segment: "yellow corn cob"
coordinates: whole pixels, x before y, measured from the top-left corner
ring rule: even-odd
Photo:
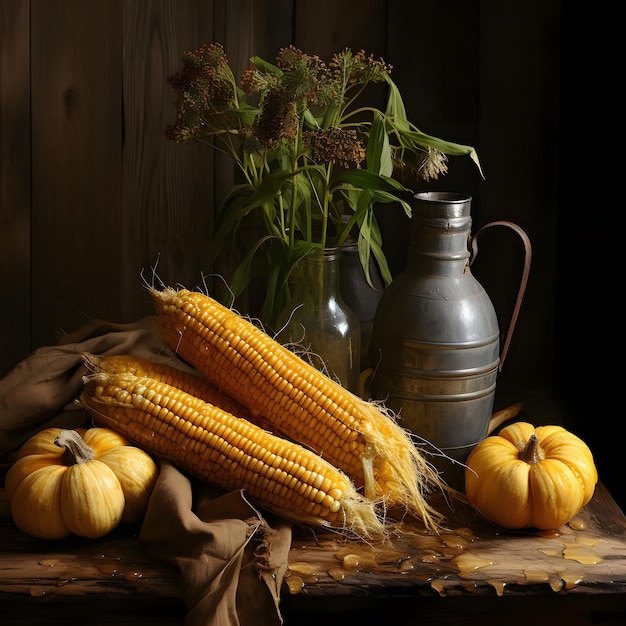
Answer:
[[[218,407],[233,415],[247,419],[251,419],[250,411],[207,380],[198,372],[196,373],[178,368],[168,364],[128,354],[100,356],[89,353],[84,353],[83,358],[88,368],[94,371],[96,368],[110,374],[129,373],[139,377],[146,376],[168,384]],[[263,424],[256,420],[252,421],[263,428]]]
[[[275,432],[314,450],[348,475],[358,488],[364,487],[366,496],[372,499],[383,499],[387,507],[400,506],[423,521],[426,527],[438,530],[443,516],[428,503],[425,496],[434,488],[447,489],[443,481],[414,444],[409,434],[379,405],[359,398],[304,361],[244,318],[202,293],[166,288],[162,291],[152,288],[150,292],[155,304],[160,331],[166,341],[182,359],[204,374],[207,379],[250,410],[253,416],[259,415],[270,424]]]
[[[115,430],[154,456],[169,460],[182,471],[226,490],[244,489],[262,506],[289,519],[306,524],[337,529],[346,529],[365,537],[383,534],[384,527],[375,510],[374,503],[361,497],[347,476],[312,452],[269,433],[249,422],[165,383],[146,376],[136,376],[131,373],[106,373],[92,364],[93,373],[85,377],[80,401],[89,411],[96,422]]]

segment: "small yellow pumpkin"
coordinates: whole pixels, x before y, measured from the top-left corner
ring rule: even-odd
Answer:
[[[552,425],[535,427],[527,422],[516,422],[502,429],[498,434],[488,437],[479,443],[467,457],[465,473],[465,488],[468,501],[486,518],[504,528],[512,529],[533,528],[545,530],[557,528],[568,521],[588,503],[593,495],[598,478],[597,470],[590,449],[580,438],[560,426]]]
[[[131,445],[127,439],[109,428],[99,428],[68,430],[57,428],[47,428],[36,434],[24,443],[18,452],[16,461],[8,470],[5,481],[5,490],[15,524],[25,533],[41,539],[60,539],[73,534],[90,538],[102,537],[121,523],[133,523],[139,521],[144,514],[158,474],[157,464],[145,451]]]

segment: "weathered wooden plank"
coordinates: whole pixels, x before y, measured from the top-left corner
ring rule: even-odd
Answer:
[[[319,0],[315,2],[296,2],[294,44],[308,54],[314,54],[326,61],[335,53],[347,48],[357,52],[362,49],[368,54],[372,54],[376,57],[385,57],[386,34],[385,30],[387,1],[381,0],[363,0],[358,3],[358,10],[355,10],[355,5],[347,2],[338,2],[331,0]]]
[[[151,2],[126,2],[124,6],[124,34],[125,56],[123,69],[124,133],[122,174],[123,186],[123,203],[122,248],[126,259],[123,269],[123,279],[116,294],[124,317],[132,319],[153,312],[142,288],[142,278],[149,282],[153,281],[152,269],[165,284],[182,284],[190,288],[200,284],[206,254],[213,221],[213,198],[214,180],[212,151],[205,144],[182,145],[167,141],[164,136],[166,126],[175,122],[174,92],[167,82],[168,77],[182,69],[182,54],[188,50],[194,50],[206,39],[211,40],[213,33],[213,2],[159,0]]]
[[[489,524],[467,506],[457,503],[451,513],[443,503],[437,506],[447,514],[449,531],[437,536],[425,534],[408,525],[398,537],[393,536],[383,545],[349,542],[330,536],[321,537],[314,543],[295,541],[290,557],[290,571],[286,586],[298,593],[314,596],[332,595],[374,597],[414,595],[450,597],[467,595],[526,596],[565,593],[599,595],[626,592],[626,520],[603,485],[599,485],[593,500],[569,523],[554,532],[504,532]]]
[[[348,48],[355,54],[362,50],[375,58],[385,58],[387,41],[385,29],[387,5],[386,0],[365,0],[359,3],[359,10],[354,12],[354,6],[349,3],[324,0],[320,2],[305,2],[297,3],[294,18],[295,27],[294,36],[295,45],[307,54],[319,56],[323,61],[328,62],[334,54],[339,53]],[[374,106],[384,111],[385,107],[386,87],[382,84],[369,85],[361,101],[364,106]]]
[[[478,144],[486,175],[476,200],[476,226],[495,219],[513,221],[525,229],[533,244],[533,266],[523,309],[499,383],[500,390],[549,388],[553,385],[554,365],[553,339],[555,306],[555,255],[557,196],[557,175],[560,42],[560,2],[556,0],[504,4],[493,0],[482,0],[478,30],[480,34],[480,71],[477,84],[480,100]],[[515,298],[521,264],[522,250],[513,233],[494,232],[482,241],[482,262],[477,262],[476,271],[493,301],[500,318],[501,329],[506,329]]]
[[[80,0],[68,0],[61,3],[36,0],[31,1],[33,209],[32,240],[32,277],[33,341],[36,346],[54,341],[56,330],[72,331],[92,316],[115,320],[119,304],[115,296],[121,273],[120,228],[122,208],[120,182],[121,143],[122,139],[121,92],[121,0],[101,0],[85,3]]]
[[[449,530],[436,537],[406,523],[401,534],[394,534],[384,543],[367,543],[331,533],[314,534],[295,529],[289,560],[289,568],[282,594],[291,610],[314,606],[324,615],[341,606],[354,608],[387,599],[399,603],[410,598],[417,615],[437,620],[427,612],[433,601],[443,614],[456,616],[460,597],[466,614],[491,616],[493,623],[506,612],[502,604],[523,598],[528,606],[543,607],[548,613],[586,610],[618,611],[626,596],[626,520],[604,486],[600,483],[591,502],[568,524],[553,532],[503,532],[485,522],[473,510],[457,502],[452,513],[442,501],[437,504],[447,514]],[[0,490],[0,606],[11,605],[14,599],[34,607],[44,603],[53,616],[64,608],[88,599],[103,612],[111,601],[152,600],[173,602],[179,595],[177,571],[152,559],[137,540],[133,530],[120,528],[104,538],[93,540],[75,537],[53,542],[42,542],[27,537],[12,524],[4,496]]]
[[[30,240],[31,202],[30,122],[29,118],[30,100],[29,67],[30,62],[29,37],[29,1],[15,2],[11,0],[0,0],[0,133],[2,137],[0,152],[0,328],[10,329],[10,340],[4,339],[0,353],[0,377],[30,352],[31,310],[30,293],[31,244]]]
[[[509,626],[550,626],[566,624],[570,626],[623,626],[625,617],[624,602],[618,595],[597,597],[553,595],[496,597],[483,596],[429,597],[410,595],[397,598],[343,597],[338,598],[300,597],[286,597],[281,601],[286,625],[317,626],[322,623],[326,626],[343,626],[348,622],[370,626],[385,624],[397,626],[499,626],[505,624]]]

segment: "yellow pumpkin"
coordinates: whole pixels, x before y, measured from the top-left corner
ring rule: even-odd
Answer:
[[[14,522],[24,532],[40,539],[61,539],[72,534],[92,538],[102,537],[121,523],[133,523],[139,521],[144,514],[158,474],[157,464],[146,452],[129,444],[128,440],[114,431],[106,428],[68,430],[57,428],[47,428],[31,437],[19,450],[16,461],[8,470],[5,481],[5,490]]]
[[[591,451],[581,439],[561,426],[551,425],[535,427],[527,422],[517,422],[506,427],[497,434],[486,438],[475,447],[466,461],[465,478],[465,490],[468,501],[486,518],[502,527],[510,529],[533,528],[546,530],[557,528],[568,521],[586,505],[593,495],[598,477]]]

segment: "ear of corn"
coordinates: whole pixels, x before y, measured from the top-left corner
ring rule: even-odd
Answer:
[[[85,377],[80,401],[89,411],[96,422],[120,432],[136,445],[154,455],[168,460],[189,474],[226,490],[244,489],[262,506],[289,519],[309,525],[348,530],[365,537],[382,534],[384,527],[377,515],[374,504],[360,495],[347,476],[311,451],[273,435],[251,423],[170,385],[145,375],[137,376],[130,372],[118,373],[106,372],[87,362],[93,373]]]
[[[181,369],[167,363],[155,361],[128,354],[102,356],[86,353],[82,356],[88,367],[93,370],[97,368],[102,371],[111,374],[129,373],[139,377],[149,377],[177,388],[218,407],[229,413],[242,418],[251,419],[250,411],[207,380],[201,374]],[[263,427],[262,423],[255,421],[256,424]]]
[[[399,506],[423,521],[427,528],[438,530],[443,516],[427,502],[426,495],[435,488],[447,490],[443,481],[414,444],[409,434],[379,405],[359,398],[304,361],[244,318],[202,293],[166,288],[151,291],[163,337],[182,359],[203,373],[207,379],[250,410],[253,417],[260,416],[279,434],[314,450],[348,475],[359,488],[363,486],[367,497],[384,501],[387,507]]]

